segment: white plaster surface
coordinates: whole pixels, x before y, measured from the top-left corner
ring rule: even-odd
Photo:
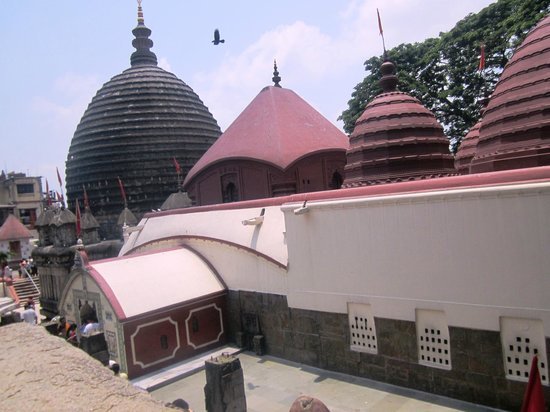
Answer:
[[[229,242],[268,256],[283,265],[287,264],[287,250],[284,238],[284,217],[281,213],[279,206],[265,207],[264,219],[263,223],[257,226],[249,225],[243,225],[242,221],[260,216],[262,207],[253,208],[189,213],[172,214],[166,216],[150,217],[141,221],[138,226],[143,226],[143,229],[132,233],[128,241],[123,247],[119,255],[125,255],[129,250],[146,243],[174,236],[195,236],[209,238],[223,242]]]
[[[224,286],[204,261],[189,249],[178,249],[167,251],[121,258],[105,261],[91,262],[91,266],[97,271],[113,291],[127,317],[138,315],[195,298],[224,290]]]

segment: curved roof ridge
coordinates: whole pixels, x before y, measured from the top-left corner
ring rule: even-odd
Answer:
[[[347,136],[296,93],[289,89],[273,86],[265,86],[194,166],[187,175],[184,183],[184,187],[202,171],[221,160],[237,157],[248,158],[270,163],[283,170],[298,159],[307,154],[321,150],[336,149],[346,150],[349,144]]]
[[[25,239],[29,239],[33,237],[31,233],[19,220],[15,215],[9,214],[7,218],[0,228],[0,241],[12,240]]]

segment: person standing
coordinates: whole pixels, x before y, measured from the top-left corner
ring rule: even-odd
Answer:
[[[22,278],[26,274],[27,262],[25,259],[23,259],[20,261],[19,268],[19,278]]]
[[[22,313],[23,322],[24,321],[30,324],[35,325],[37,324],[37,316],[35,311],[33,307],[32,309],[28,304],[25,304],[24,309],[25,309]]]
[[[4,281],[12,280],[12,271],[7,262],[5,262],[5,266],[3,266],[2,275],[4,279]]]

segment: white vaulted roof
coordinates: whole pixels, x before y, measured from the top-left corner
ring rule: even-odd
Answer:
[[[224,291],[226,287],[207,263],[199,256],[191,250],[181,248],[112,259],[102,261],[90,262],[87,266],[88,271],[101,288],[117,314],[119,320],[125,319],[216,293]]]

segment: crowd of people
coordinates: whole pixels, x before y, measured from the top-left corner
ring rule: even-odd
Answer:
[[[37,276],[38,273],[37,268],[32,258],[28,260],[26,259],[21,259],[19,263],[18,268],[16,271],[20,279],[28,275],[33,276]],[[9,265],[5,259],[1,264],[1,275],[5,281],[13,281],[14,271]]]

